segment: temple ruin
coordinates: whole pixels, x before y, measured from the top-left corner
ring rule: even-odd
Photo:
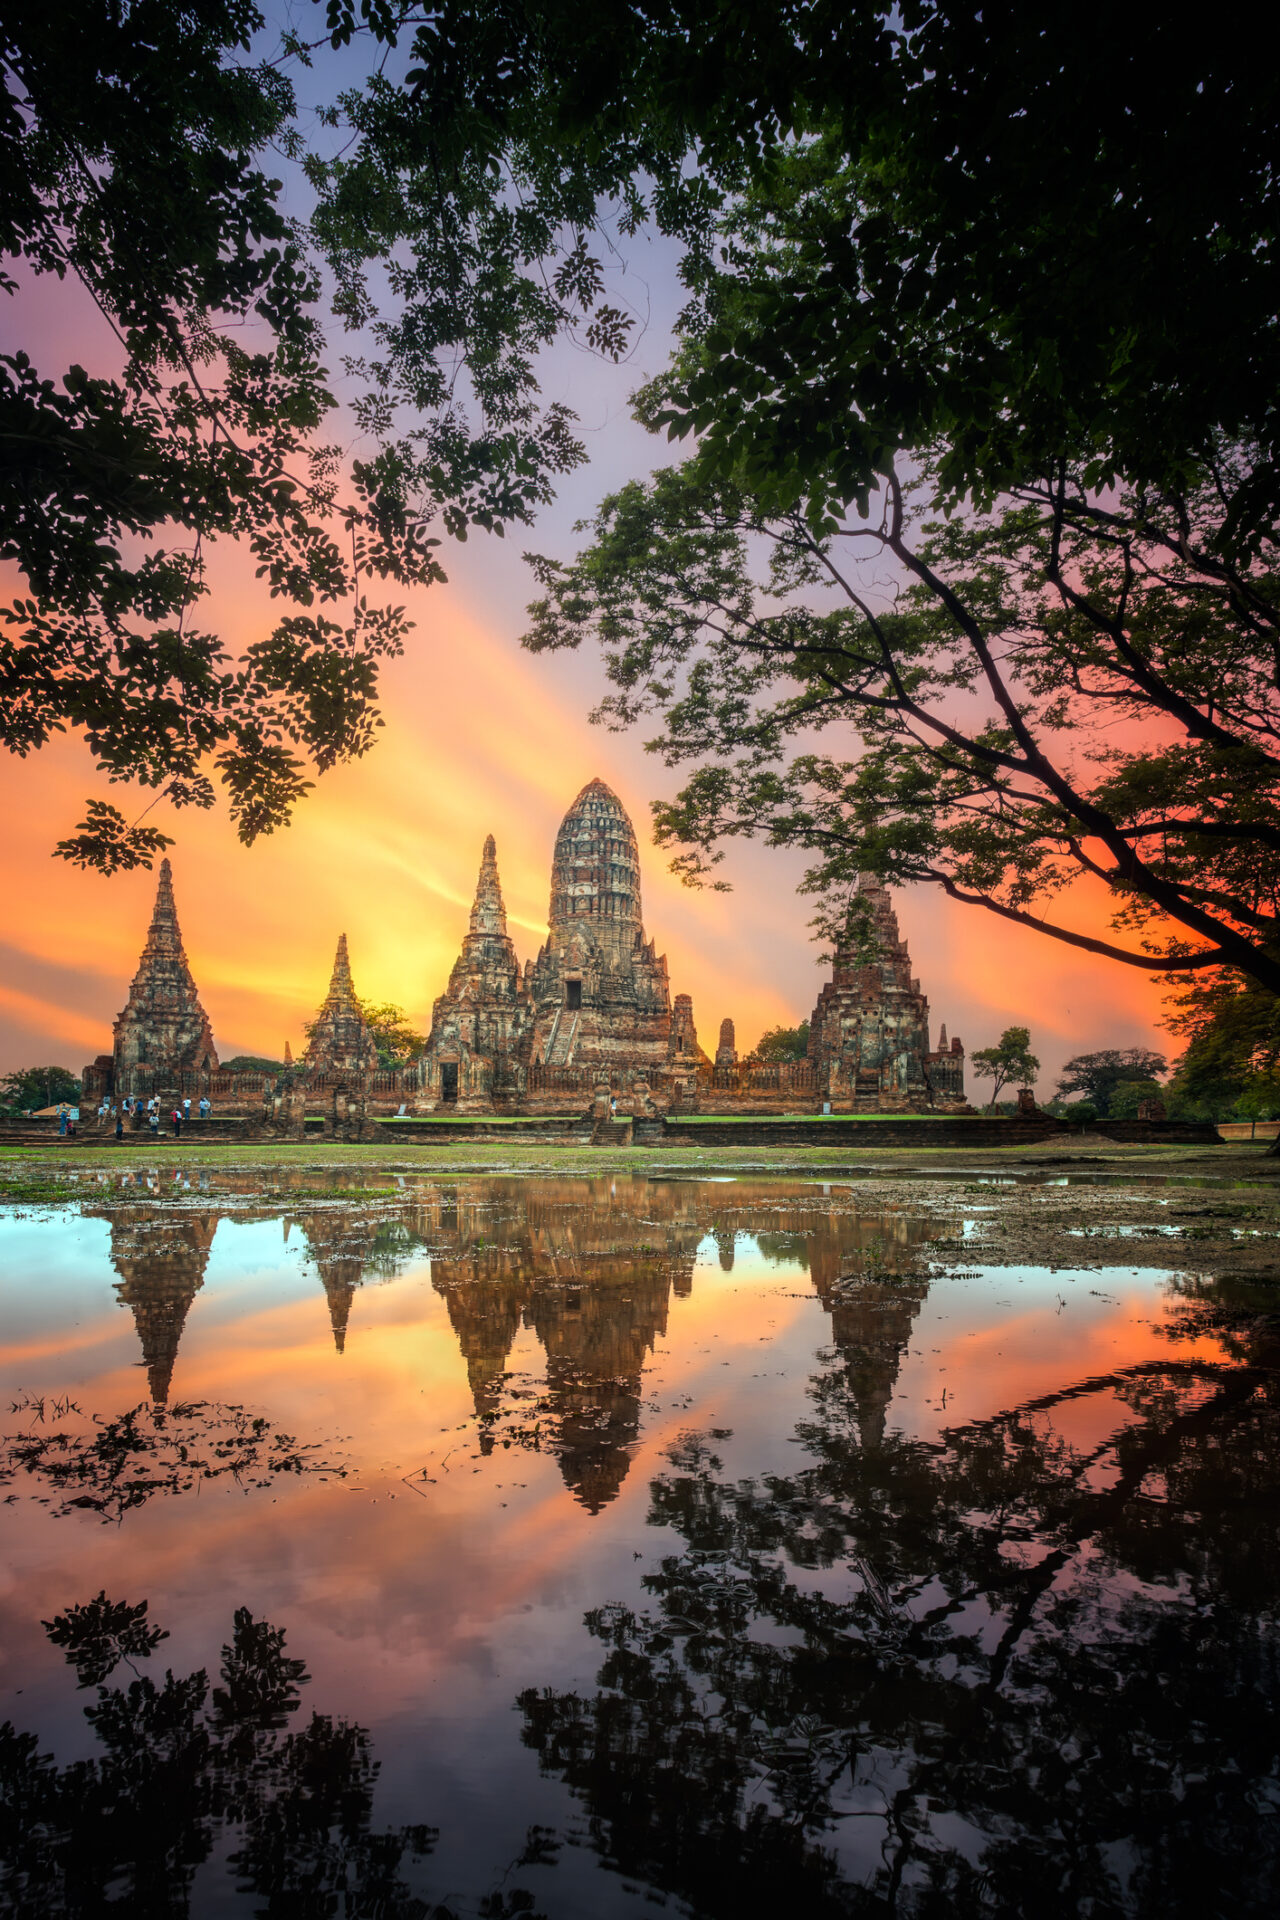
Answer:
[[[183,1075],[207,1075],[217,1071],[219,1064],[210,1023],[201,1003],[184,948],[176,912],[170,863],[167,857],[161,861],[156,900],[149,931],[125,1007],[115,1021],[113,1053],[101,1056],[84,1072],[84,1095],[108,1091],[120,1097],[179,1091]]]
[[[806,1059],[767,1062],[739,1055],[733,1018],[722,1019],[713,1059],[700,1043],[691,996],[671,993],[668,966],[643,923],[639,849],[632,824],[618,796],[598,777],[583,787],[560,823],[552,857],[547,938],[522,965],[509,932],[494,837],[486,837],[467,928],[444,990],[434,1002],[428,1039],[418,1059],[384,1070],[354,988],[345,934],[339,937],[331,981],[299,1062],[289,1052],[279,1072],[222,1072],[178,930],[169,862],[163,861],[151,927],[126,1007],[115,1024],[115,1048],[84,1071],[84,1097],[210,1097],[279,1138],[303,1139],[309,1124],[343,1139],[368,1138],[375,1116],[453,1111],[591,1115],[599,1127],[653,1121],[668,1112],[956,1111],[965,1107],[963,1046],[941,1027],[937,1048],[930,1047],[929,1010],[885,886],[863,875],[856,904],[861,937],[841,950],[813,1011]]]
[[[822,1079],[825,1096],[833,1110],[897,1111],[963,1105],[963,1047],[958,1038],[948,1045],[944,1024],[936,1052],[929,1047],[929,1004],[912,972],[907,942],[902,939],[887,888],[873,876],[862,875],[856,900],[865,922],[870,951],[849,948],[836,955],[832,978],[821,990],[809,1022],[809,1057]]]

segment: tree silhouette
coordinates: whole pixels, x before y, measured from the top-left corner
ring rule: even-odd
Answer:
[[[587,1622],[607,1651],[593,1696],[526,1691],[524,1739],[586,1801],[606,1860],[712,1919],[750,1910],[823,1914],[1260,1914],[1269,1910],[1280,1854],[1272,1810],[1280,1778],[1275,1595],[1280,1574],[1280,1343],[1257,1298],[1214,1299],[1202,1307],[1236,1329],[1231,1363],[1170,1356],[1089,1379],[928,1443],[893,1433],[869,1442],[859,1415],[859,1351],[836,1352],[812,1380],[813,1417],[796,1430],[813,1463],[787,1475],[729,1483],[705,1440],[688,1436],[652,1490],[651,1523],[674,1529],[685,1544],[646,1579],[651,1608],[600,1607]],[[1173,1337],[1204,1331],[1204,1314],[1191,1299]],[[1106,1439],[1075,1440],[1112,1407]]]
[[[0,1908],[17,1920],[58,1920],[83,1915],[187,1916],[197,1869],[229,1842],[228,1866],[260,1915],[374,1917],[380,1920],[425,1920],[429,1905],[409,1888],[400,1869],[431,1854],[436,1830],[419,1824],[376,1833],[370,1825],[377,1766],[366,1729],[316,1713],[303,1727],[285,1732],[309,1677],[303,1662],[285,1655],[285,1633],[240,1607],[235,1613],[232,1643],[222,1649],[221,1686],[211,1690],[203,1669],[183,1678],[136,1677],[124,1690],[100,1686],[86,1717],[102,1745],[102,1755],[61,1767],[38,1750],[37,1736],[0,1726]],[[113,1604],[103,1595],[46,1625],[82,1677],[108,1673],[116,1662],[105,1649],[109,1632],[125,1628],[116,1657],[149,1653],[164,1632],[146,1624],[146,1605]]]

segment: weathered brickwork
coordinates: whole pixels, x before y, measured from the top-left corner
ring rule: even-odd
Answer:
[[[945,1027],[936,1054],[929,1046],[929,1004],[912,972],[907,942],[901,938],[888,890],[872,876],[861,876],[858,899],[870,921],[871,957],[849,951],[837,954],[832,979],[823,986],[810,1020],[809,1059],[818,1075],[818,1091],[834,1110],[907,1111],[933,1106],[951,1108],[964,1104],[962,1046],[958,1039],[945,1046]]]
[[[219,1065],[210,1022],[202,1006],[184,948],[176,912],[170,861],[161,862],[156,900],[149,931],[125,1007],[114,1024],[113,1054],[101,1056],[84,1075],[84,1097],[89,1100],[104,1094],[148,1098],[179,1090],[182,1075],[215,1072]]]
[[[455,1102],[463,1111],[490,1103],[497,1063],[514,1067],[523,1057],[531,1026],[530,1001],[514,946],[508,932],[493,835],[486,839],[467,933],[444,993],[436,1000],[422,1067],[422,1094],[426,1103]]]
[[[645,937],[641,914],[639,854],[633,827],[619,798],[597,778],[578,795],[559,828],[552,864],[548,937],[536,957],[520,968],[507,928],[493,838],[487,839],[468,932],[444,994],[436,1001],[422,1069],[422,1104],[477,1108],[497,1098],[522,1099],[591,1089],[600,1074],[606,1079],[665,1072],[674,1058],[693,1072],[701,1059],[687,995],[674,1024],[666,960]]]
[[[632,825],[619,799],[604,782],[594,778],[579,794],[560,825],[553,857],[548,939],[525,975],[534,1017],[529,1061],[545,1067],[662,1067],[668,1058],[672,1015],[667,962],[643,936],[638,846]]]

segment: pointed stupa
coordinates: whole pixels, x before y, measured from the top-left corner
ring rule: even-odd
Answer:
[[[500,880],[497,866],[496,845],[494,837],[491,833],[484,842],[482,861],[470,917],[469,934],[471,938],[495,938],[503,940],[507,939],[507,924]]]
[[[284,1065],[289,1066],[293,1064],[293,1057],[290,1043],[287,1039],[284,1044],[283,1057],[283,1061]]]
[[[353,1298],[360,1283],[359,1277],[352,1279],[350,1275],[341,1271],[328,1271],[320,1274],[327,1300],[335,1348],[339,1356],[345,1352],[345,1342]]]
[[[339,938],[328,993],[319,1010],[304,1058],[310,1071],[334,1074],[361,1074],[375,1072],[378,1066],[377,1046],[359,1007],[352,979],[346,937],[344,932]]]
[[[462,1049],[507,1053],[518,1041],[524,1001],[522,974],[507,924],[493,834],[486,836],[468,927],[444,993],[434,1002],[431,1028],[425,1051],[429,1076],[439,1071],[431,1064],[442,1054],[451,1063],[458,1061]]]
[[[166,857],[161,863],[156,899],[148,935],[126,1005],[114,1025],[114,1090],[117,1095],[140,1094],[177,1086],[180,1073],[215,1071],[219,1065],[209,1020],[201,1004],[184,949],[176,911],[170,862]]]

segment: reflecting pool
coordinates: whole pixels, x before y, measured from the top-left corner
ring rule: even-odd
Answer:
[[[1236,1275],[1198,1265],[1159,1193],[1030,1195],[1049,1237],[1003,1243],[1000,1191],[668,1177],[187,1176],[158,1168],[144,1177],[82,1180],[63,1203],[1,1209],[0,1912],[37,1915],[641,1916],[658,1905],[686,1915],[1249,1914],[1274,1910],[1280,1789],[1276,1611],[1280,1564],[1280,1319],[1258,1227]]]

